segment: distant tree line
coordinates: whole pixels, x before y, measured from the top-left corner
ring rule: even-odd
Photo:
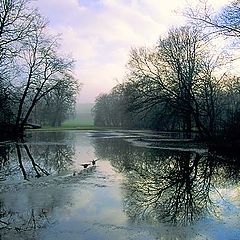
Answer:
[[[62,56],[58,51],[59,45],[59,38],[50,34],[48,30],[47,21],[39,14],[37,10],[31,7],[31,1],[27,0],[0,0],[0,69],[1,73],[0,78],[0,124],[1,130],[6,129],[6,126],[11,127],[11,132],[15,134],[23,131],[24,127],[28,121],[55,126],[59,126],[63,120],[73,113],[76,96],[79,89],[79,85],[72,72],[74,61],[69,57]]]
[[[225,51],[219,53],[216,49],[217,36],[221,35],[230,38],[231,43],[239,41],[240,21],[240,1],[234,1],[223,9],[214,21],[202,10],[191,10],[186,13],[193,23],[177,28],[170,29],[165,37],[160,38],[157,44],[151,48],[141,47],[132,49],[127,67],[128,71],[123,83],[118,85],[108,94],[103,94],[97,97],[93,111],[96,126],[105,126],[131,128],[147,128],[161,130],[177,130],[186,132],[186,136],[191,136],[192,131],[197,131],[202,139],[214,139],[218,134],[226,137],[237,138],[240,133],[240,77],[223,70],[225,66],[233,61],[234,56]],[[206,30],[206,26],[212,26],[214,31]],[[192,24],[197,22],[202,24]]]

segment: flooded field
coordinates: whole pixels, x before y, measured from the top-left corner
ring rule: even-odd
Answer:
[[[214,152],[210,152],[206,147],[195,144],[188,140],[182,141],[181,136],[145,131],[66,131],[62,132],[29,132],[25,142],[17,143],[0,143],[0,239],[7,240],[23,239],[66,240],[104,240],[108,239],[121,240],[129,239],[134,240],[151,240],[156,239],[167,240],[174,239],[209,240],[213,239],[236,240],[240,239],[240,165],[236,159],[232,158],[227,159]],[[97,159],[95,165],[90,161]]]

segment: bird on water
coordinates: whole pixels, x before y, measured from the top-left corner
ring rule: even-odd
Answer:
[[[86,168],[91,164],[87,163],[83,163],[85,164],[80,164],[85,168]]]
[[[95,165],[97,163],[95,162],[99,160],[100,159],[96,159],[91,161],[92,165]]]
[[[91,161],[91,163],[84,163],[80,165],[84,167],[85,170],[89,165],[91,165],[92,164],[93,166],[96,165],[96,161],[100,160],[99,159],[95,159]]]

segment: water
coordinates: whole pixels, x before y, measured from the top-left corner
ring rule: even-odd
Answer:
[[[227,159],[210,152],[203,146],[197,146],[187,141],[183,144],[171,142],[166,144],[168,137],[166,133],[161,135],[148,131],[65,131],[63,132],[37,132],[29,133],[25,143],[9,143],[0,145],[0,239],[47,239],[68,240],[114,239],[118,240],[129,239],[142,240],[167,239],[240,239],[240,188],[239,179],[240,167],[236,159]],[[90,163],[94,159],[98,159],[95,166],[90,165],[86,170],[81,164]],[[19,167],[20,163],[17,156],[17,146],[20,150],[22,163],[22,168]]]

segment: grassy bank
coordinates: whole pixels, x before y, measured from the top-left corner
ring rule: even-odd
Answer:
[[[67,120],[63,122],[61,127],[67,128],[71,127],[69,128],[86,127],[94,127],[94,123],[92,119],[79,119],[75,118],[77,119]]]
[[[52,127],[47,125],[41,126],[43,127],[39,129],[35,129],[32,131],[56,131],[73,130],[109,130],[118,129],[120,128],[108,127],[95,127],[93,123],[93,121],[85,121],[81,120],[81,121],[77,119],[73,119],[75,120],[68,120],[63,123],[60,127]]]
[[[92,130],[97,129],[94,125],[93,121],[90,119],[80,119],[82,120],[75,118],[77,119],[66,120],[65,123],[64,121],[60,127],[53,127],[46,125],[42,126],[42,128],[37,130],[38,131],[54,131],[71,130]]]

